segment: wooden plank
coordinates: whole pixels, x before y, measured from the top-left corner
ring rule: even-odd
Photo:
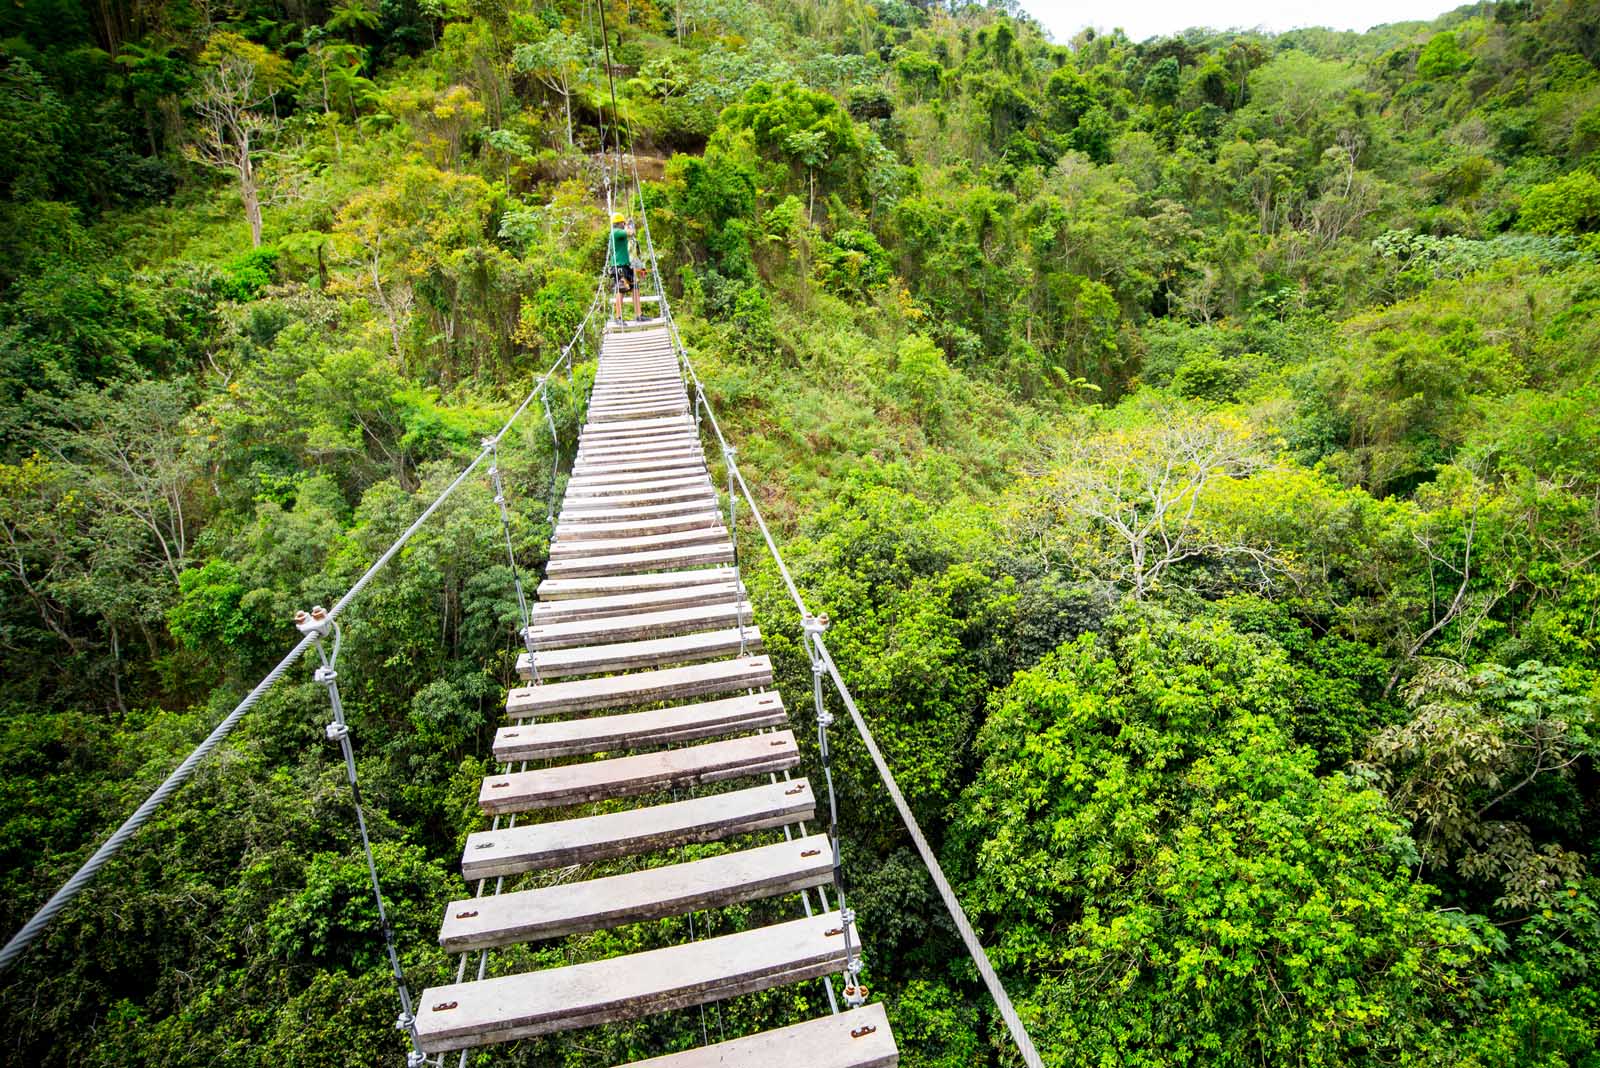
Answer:
[[[723,526],[721,513],[712,509],[659,517],[624,519],[620,521],[569,522],[564,519],[558,522],[555,533],[556,541],[561,542],[606,540],[619,537],[638,536]]]
[[[772,666],[768,657],[757,655],[701,664],[592,679],[573,680],[513,688],[508,693],[506,707],[508,716],[514,719],[587,711],[762,688],[772,684]]]
[[[623,459],[656,452],[701,449],[698,437],[691,433],[674,433],[670,435],[629,440],[618,444],[596,443],[582,443],[578,454],[587,461],[594,459]]]
[[[708,471],[703,466],[685,467],[647,472],[623,472],[611,475],[574,475],[564,493],[574,498],[640,496],[653,493],[674,492],[691,485],[711,487]],[[591,508],[602,506],[588,501],[582,507]]]
[[[577,449],[584,456],[634,456],[639,453],[688,444],[699,444],[699,435],[692,430],[661,430],[615,441],[607,441],[602,438],[581,441]]]
[[[704,469],[703,453],[696,447],[683,447],[648,453],[641,453],[630,456],[589,458],[576,461],[572,470],[573,478],[592,474],[628,472],[645,472],[687,464],[694,464]]]
[[[787,724],[787,715],[780,697],[774,690],[705,702],[674,706],[642,712],[517,724],[498,729],[493,750],[497,760],[504,762],[551,758],[649,747]]]
[[[577,498],[562,510],[560,521],[577,525],[596,522],[616,522],[633,519],[668,516],[704,511],[718,511],[719,504],[711,490],[707,490],[703,497],[656,502],[634,503],[624,498]]]
[[[748,626],[754,625],[751,603],[730,597],[725,603],[682,607],[601,618],[556,622],[537,620],[527,629],[528,640],[533,647],[540,650],[679,634],[738,624],[741,620]]]
[[[484,1045],[540,1034],[636,1018],[814,978],[843,970],[845,952],[837,911],[784,923],[600,961],[428,988],[421,995],[415,1022],[418,1045],[428,1054]]]
[[[640,413],[654,414],[661,411],[686,410],[688,403],[687,395],[680,389],[649,392],[620,394],[610,397],[592,397],[589,406],[590,421],[594,422],[599,415],[633,418]]]
[[[684,400],[654,404],[650,404],[627,408],[608,409],[598,412],[591,412],[588,419],[592,423],[609,423],[624,422],[636,419],[652,418],[665,413],[688,411],[688,402]]]
[[[602,539],[558,541],[550,546],[549,557],[553,560],[650,551],[681,545],[695,545],[728,540],[725,528],[718,526],[693,528],[659,533]]]
[[[784,730],[653,752],[486,777],[480,787],[479,804],[485,814],[508,813],[608,799],[783,770],[797,766],[800,756],[793,732]]]
[[[539,601],[532,605],[532,621],[540,624],[583,619],[600,619],[637,613],[712,604],[731,604],[740,592],[737,583],[723,582],[701,583],[655,590],[644,590],[616,595],[591,596]]]
[[[575,579],[548,579],[540,583],[537,592],[541,600],[563,600],[571,598],[600,597],[616,597],[634,593],[734,581],[737,573],[731,568],[706,568],[619,576],[603,576]]]
[[[742,834],[813,820],[817,801],[807,779],[796,778],[659,805],[570,819],[471,833],[462,852],[461,871],[468,880],[503,876],[647,853],[685,844],[716,841]]]
[[[787,894],[827,883],[832,877],[831,847],[827,834],[816,834],[788,841],[677,864],[659,866],[613,876],[503,894],[453,901],[447,906],[439,936],[440,946],[452,953],[511,945],[604,929]]]
[[[647,484],[618,484],[596,487],[580,487],[572,493],[572,504],[579,510],[593,510],[600,507],[629,506],[701,499],[715,493],[707,474],[698,477]]]
[[[543,679],[582,675],[593,675],[698,662],[728,656],[762,651],[760,629],[750,623],[741,628],[733,626],[722,629],[631,641],[624,641],[542,650],[535,653],[538,676]]]
[[[894,1068],[899,1064],[898,1050],[883,1006],[876,1003],[806,1022],[643,1061],[628,1062],[626,1068]]]
[[[731,542],[724,541],[716,544],[686,546],[647,551],[581,558],[551,559],[546,568],[546,577],[555,578],[596,577],[662,570],[674,570],[693,566],[732,563],[735,558]]]
[[[582,439],[586,441],[592,438],[623,438],[658,433],[664,430],[677,430],[694,425],[692,420],[685,416],[672,416],[648,420],[639,420],[622,427],[585,427],[582,432]]]
[[[568,483],[567,492],[571,493],[574,489],[587,490],[596,487],[627,485],[648,486],[653,482],[674,481],[705,476],[704,463],[686,462],[672,467],[660,467],[648,474],[624,471],[618,472],[599,472],[572,476]]]

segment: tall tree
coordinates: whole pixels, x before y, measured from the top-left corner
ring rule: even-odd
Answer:
[[[209,65],[191,102],[198,121],[195,140],[186,147],[187,156],[200,164],[233,175],[237,183],[254,246],[260,247],[263,227],[260,186],[254,163],[265,139],[280,126],[278,118],[270,108],[278,90],[280,60],[266,50],[232,34],[220,33],[213,37],[202,57]]]

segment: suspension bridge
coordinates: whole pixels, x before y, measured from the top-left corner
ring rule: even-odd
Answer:
[[[518,1039],[635,1020],[799,983],[821,982],[830,1012],[786,1027],[713,1043],[643,1062],[653,1068],[882,1068],[900,1061],[890,1019],[862,982],[863,937],[847,899],[832,775],[829,698],[846,712],[1025,1064],[1040,1068],[1040,1058],[919,827],[825,643],[828,619],[807,609],[681,340],[661,280],[637,174],[629,200],[637,198],[653,316],[639,323],[605,322],[609,290],[603,275],[582,323],[503,426],[334,606],[297,614],[301,639],[0,951],[0,972],[13,964],[217,747],[267,691],[308,654],[329,700],[328,736],[341,750],[371,884],[376,922],[394,981],[409,1068],[465,1064],[472,1050]],[[453,981],[414,991],[401,963],[367,829],[351,735],[339,688],[340,618],[447,499],[480,472],[493,488],[519,610],[522,651],[492,750],[499,770],[482,781],[478,802],[489,827],[468,836],[461,859],[462,895],[442,906],[438,944],[458,957]],[[551,411],[550,382],[593,347],[598,351],[594,382],[562,499],[541,578],[529,596],[515,550],[498,448],[537,401],[551,435],[555,492],[563,449]],[[812,683],[809,694],[780,694],[741,573],[740,501],[749,538],[765,546],[799,617]],[[687,941],[563,966],[518,971],[507,949],[671,918],[687,919]],[[695,915],[754,901],[776,903],[794,915],[732,933],[699,936]],[[816,739],[817,767],[805,768],[796,728],[801,713]],[[708,447],[726,475],[725,488],[713,483]],[[608,171],[604,189],[609,214],[614,179]]]

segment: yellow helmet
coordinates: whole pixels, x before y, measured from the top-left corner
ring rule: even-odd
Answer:
[[[625,216],[619,212],[617,213],[613,213],[611,220],[613,224],[622,224],[625,220]]]

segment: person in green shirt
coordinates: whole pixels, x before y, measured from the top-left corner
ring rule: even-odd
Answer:
[[[624,291],[631,292],[636,320],[643,320],[640,296],[631,260],[630,243],[630,232],[623,214],[614,212],[609,239],[608,267],[615,287],[615,318],[619,323],[623,318],[623,304],[622,295]]]

